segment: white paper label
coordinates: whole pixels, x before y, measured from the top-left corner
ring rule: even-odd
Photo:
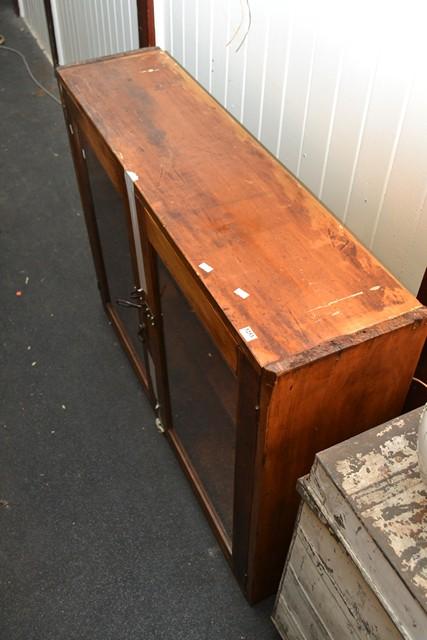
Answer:
[[[251,328],[252,327],[248,326],[243,328],[239,329],[239,332],[245,340],[247,342],[253,341],[253,340],[257,339],[257,336]]]
[[[132,171],[126,171],[127,175],[128,175],[132,182],[136,182],[139,178],[138,174]]]
[[[248,298],[250,294],[240,288],[238,288],[234,290],[234,294],[244,299]]]
[[[213,267],[212,267],[208,264],[204,262],[203,262],[199,264],[199,268],[200,268],[206,272],[207,273],[211,273],[209,272],[213,271]]]

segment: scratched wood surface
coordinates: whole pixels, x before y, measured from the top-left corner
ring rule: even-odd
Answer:
[[[380,600],[404,638],[425,640],[427,627],[427,488],[420,477],[416,454],[416,433],[421,409],[418,409],[318,454],[309,477],[303,480],[302,487],[306,499],[328,524]]]
[[[157,50],[148,50],[61,69],[58,76],[101,289],[105,278],[97,235],[96,211],[92,210],[85,149],[89,144],[117,190],[126,196],[124,171],[133,172],[148,288],[149,307],[158,318],[162,312],[156,253],[167,268],[239,382],[234,480],[233,530],[230,540],[204,483],[197,473],[175,431],[169,402],[170,394],[164,335],[161,321],[148,330],[148,344],[154,358],[160,402],[160,414],[168,435],[248,599],[254,602],[276,591],[297,512],[296,478],[309,471],[315,452],[399,414],[427,331],[426,311],[307,191],[169,57]],[[239,330],[248,326],[256,336],[247,343]],[[192,398],[191,383],[180,390]],[[199,266],[204,262],[213,267],[209,274]],[[234,292],[239,288],[250,294],[243,298]]]
[[[283,361],[369,327],[380,326],[415,310],[419,312],[421,306],[329,212],[165,53],[158,50],[148,50],[134,54],[61,69],[59,75],[73,98],[100,132],[112,153],[124,167],[138,175],[135,188],[145,200],[218,305],[236,334],[249,325],[256,337],[246,345],[261,367]],[[207,262],[214,269],[208,274],[197,265]],[[242,289],[250,295],[244,300],[233,292]]]

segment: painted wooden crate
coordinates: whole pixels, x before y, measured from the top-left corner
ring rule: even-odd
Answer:
[[[314,640],[358,638],[393,640],[397,638],[423,640],[427,639],[427,489],[420,478],[416,456],[416,432],[420,413],[418,409],[318,454],[310,474],[299,482],[299,490],[303,498],[293,538],[274,609],[273,620],[280,633],[289,640]]]

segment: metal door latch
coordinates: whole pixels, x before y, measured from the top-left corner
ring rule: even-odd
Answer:
[[[133,308],[142,309],[145,319],[153,328],[156,324],[156,319],[155,315],[151,310],[148,304],[146,297],[146,292],[142,289],[135,289],[130,293],[130,300],[118,298],[115,302],[120,306],[128,308]]]
[[[118,298],[117,300],[116,298],[116,304],[123,307],[128,308],[136,308],[140,309],[143,308],[143,305],[136,302],[125,299]]]

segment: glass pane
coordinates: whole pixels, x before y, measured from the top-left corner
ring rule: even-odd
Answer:
[[[232,533],[233,496],[237,398],[237,379],[224,360],[215,344],[162,262],[158,257],[159,282],[162,310],[173,427],[201,481],[230,538]]]
[[[149,350],[147,350],[147,357],[150,376],[151,380],[152,388],[152,390],[157,403],[159,401],[159,397],[158,392],[156,376],[156,370],[155,365],[153,359]]]
[[[91,189],[107,278],[111,302],[118,316],[129,339],[139,356],[143,361],[142,348],[137,336],[139,325],[138,310],[134,308],[127,308],[117,305],[116,300],[120,298],[128,300],[135,283],[135,279],[132,266],[128,232],[123,200],[112,184],[109,178],[90,147],[86,144],[85,151]]]

